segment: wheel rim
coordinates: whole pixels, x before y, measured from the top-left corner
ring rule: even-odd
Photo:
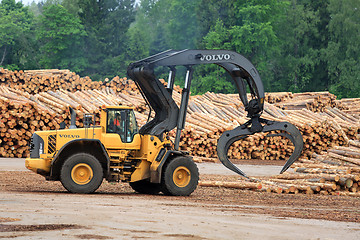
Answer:
[[[177,168],[176,168],[174,172],[173,173],[173,182],[174,182],[176,186],[180,187],[184,187],[188,185],[190,181],[191,177],[191,173],[190,172],[186,167],[181,166]]]
[[[91,167],[87,164],[83,163],[79,163],[72,168],[71,175],[72,180],[77,184],[82,185],[84,185],[90,182],[93,177],[93,171]]]

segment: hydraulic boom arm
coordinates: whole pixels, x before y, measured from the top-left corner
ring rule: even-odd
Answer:
[[[285,172],[300,155],[303,147],[303,142],[301,134],[295,126],[287,122],[276,122],[267,120],[260,117],[263,111],[264,105],[264,90],[262,82],[258,72],[251,62],[241,55],[235,52],[224,50],[184,50],[178,51],[172,50],[168,50],[130,64],[128,68],[128,76],[135,81],[143,96],[155,113],[154,119],[145,124],[140,130],[140,134],[148,134],[155,135],[162,139],[163,134],[177,127],[175,142],[175,149],[178,151],[181,131],[184,128],[189,97],[193,70],[193,65],[206,64],[216,64],[223,68],[229,73],[233,80],[239,93],[239,96],[247,112],[247,117],[251,119],[246,123],[232,130],[224,132],[218,141],[217,150],[218,156],[221,162],[229,169],[243,176],[247,176],[228,159],[227,154],[230,145],[236,141],[258,132],[282,131],[280,133],[267,135],[268,136],[280,135],[289,138],[296,148],[293,153],[287,161],[281,172]],[[182,93],[180,110],[172,98],[172,93],[176,71],[176,66],[184,66],[187,68],[184,87]],[[160,66],[167,66],[170,70],[167,89],[157,78],[154,73],[154,69]],[[246,86],[248,86],[252,97],[250,102],[247,97]]]

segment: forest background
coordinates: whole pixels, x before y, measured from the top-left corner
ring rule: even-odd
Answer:
[[[126,76],[126,70],[129,63],[168,49],[224,49],[236,51],[250,60],[259,70],[266,92],[285,91],[299,92],[312,91],[329,91],[340,97],[360,97],[360,0],[195,0],[48,0],[25,5],[14,0],[0,0],[0,66],[12,70],[25,69],[69,69],[83,76],[90,76],[92,80],[102,80],[116,76]],[[206,65],[195,68],[192,93],[199,94],[209,91],[220,93],[234,93],[236,89],[223,70],[215,65]],[[179,73],[175,83],[182,85],[183,80]],[[166,69],[160,69],[158,74],[165,77]]]

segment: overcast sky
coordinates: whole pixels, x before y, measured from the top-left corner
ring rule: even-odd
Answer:
[[[42,0],[16,0],[16,2],[21,2],[25,5],[29,5],[32,1],[36,2],[40,2]]]

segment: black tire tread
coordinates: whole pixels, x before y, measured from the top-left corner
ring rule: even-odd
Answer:
[[[60,180],[65,189],[72,193],[92,193],[96,191],[102,183],[103,177],[103,171],[102,167],[100,163],[93,155],[86,153],[78,153],[71,156],[65,160],[62,166],[60,174]],[[79,185],[74,182],[71,178],[71,170],[77,163],[86,163],[91,166],[93,172],[93,176],[92,180],[88,183],[84,185]]]
[[[162,186],[162,191],[165,195],[178,196],[188,196],[197,188],[199,178],[199,174],[197,166],[191,158],[187,157],[179,156],[167,162],[163,168],[162,178],[161,182]],[[175,185],[172,178],[174,170],[179,166],[183,166],[189,169],[191,173],[191,177],[190,181],[188,185],[184,187],[179,187]]]

